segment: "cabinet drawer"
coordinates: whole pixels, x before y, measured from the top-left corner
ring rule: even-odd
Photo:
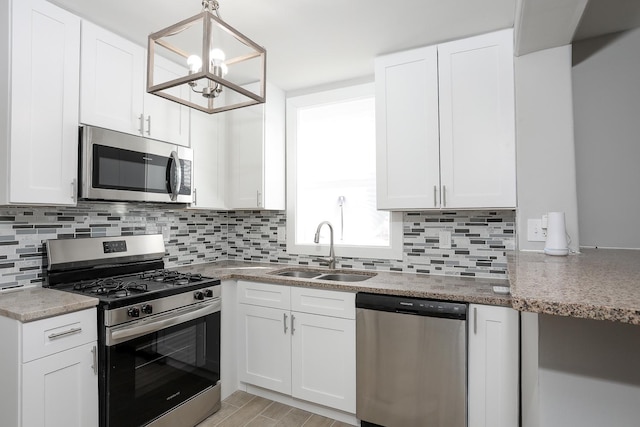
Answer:
[[[287,286],[252,282],[238,281],[238,302],[242,303],[275,308],[289,310],[291,302],[290,292],[290,288]]]
[[[23,363],[27,362],[97,340],[96,308],[89,309],[22,324],[23,338]]]
[[[307,288],[295,287],[291,289],[291,310],[306,313],[350,319],[355,319],[355,293],[335,291]]]

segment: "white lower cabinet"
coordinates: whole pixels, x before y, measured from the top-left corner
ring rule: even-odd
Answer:
[[[238,285],[239,363],[239,381],[244,382],[349,413],[355,413],[355,294],[352,293],[239,281]]]
[[[352,413],[355,413],[355,394],[356,390],[355,365],[355,321],[351,319],[344,319],[305,313],[292,312],[292,354],[291,358],[292,368],[292,396],[295,397]]]
[[[93,308],[45,319],[24,323],[0,316],[0,339],[5,347],[0,355],[0,425],[20,427],[90,427],[98,425],[98,385],[96,310]]]
[[[519,312],[509,307],[490,306],[469,304],[469,336],[468,347],[469,351],[468,368],[468,427],[512,427],[518,425],[519,415]]]
[[[240,365],[239,377],[240,381],[286,394],[291,394],[291,336],[288,331],[290,315],[289,311],[245,304],[239,304],[240,346]]]
[[[96,350],[95,343],[90,343],[23,364],[22,382],[23,426],[58,426],[62,427],[73,426],[81,427],[97,425],[98,416],[97,393],[97,372],[94,374],[94,354]]]

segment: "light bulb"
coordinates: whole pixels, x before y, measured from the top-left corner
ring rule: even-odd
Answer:
[[[200,71],[202,66],[202,61],[200,57],[196,55],[190,55],[187,60],[187,64],[189,67],[191,73],[196,73]]]
[[[220,66],[222,75],[222,77],[226,76],[228,72],[228,66],[224,63],[223,62]]]
[[[210,51],[210,58],[211,62],[215,65],[219,65],[225,61],[226,57],[225,53],[220,49],[219,48],[215,48]]]

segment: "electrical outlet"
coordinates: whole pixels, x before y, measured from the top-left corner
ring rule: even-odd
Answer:
[[[439,248],[442,249],[451,249],[451,232],[449,231],[440,231],[439,234]]]
[[[527,241],[537,241],[542,242],[546,241],[547,233],[546,229],[542,228],[542,219],[528,219],[527,226],[528,224],[527,235]]]
[[[280,242],[284,242],[286,239],[285,228],[283,227],[278,227],[277,230],[277,241]]]

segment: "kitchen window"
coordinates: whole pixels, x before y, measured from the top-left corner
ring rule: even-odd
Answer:
[[[402,259],[402,231],[401,214],[376,210],[375,149],[375,101],[373,84],[364,84],[340,89],[320,92],[289,98],[287,103],[287,250],[291,253],[326,257],[328,253],[329,230],[326,226],[321,229],[320,245],[313,243],[316,227],[323,221],[330,221],[333,227],[336,256],[393,259]]]

